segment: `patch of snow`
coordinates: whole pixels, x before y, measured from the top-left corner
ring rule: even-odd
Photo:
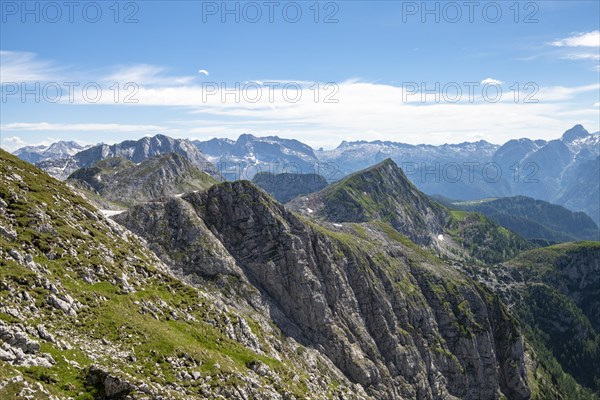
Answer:
[[[437,238],[439,239],[437,240],[444,241],[444,236],[441,234],[439,234]]]
[[[306,211],[309,213],[313,213],[314,211],[312,209],[308,208],[306,208]]]
[[[98,210],[106,217],[108,217],[120,214],[124,212],[126,210],[106,210],[100,209],[102,210]]]
[[[336,227],[343,227],[343,225],[338,223],[334,223],[332,224]]]

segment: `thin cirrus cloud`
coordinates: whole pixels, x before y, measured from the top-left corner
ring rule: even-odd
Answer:
[[[600,60],[600,53],[577,53],[573,54],[568,54],[563,57],[563,58],[567,59],[576,60]]]
[[[0,58],[2,66],[0,76],[0,83],[15,82],[30,82],[35,81],[42,82],[63,79],[65,70],[57,66],[52,62],[38,59],[37,54],[29,52],[21,52],[0,50]]]
[[[191,84],[197,77],[192,75],[186,76],[175,76],[169,73],[168,69],[163,67],[145,64],[140,64],[128,66],[118,66],[107,68],[105,72],[100,74],[96,71],[87,71],[74,67],[58,66],[55,62],[41,59],[37,53],[0,50],[0,57],[2,64],[2,68],[0,76],[0,83],[19,82],[60,82],[67,81],[83,83],[93,82],[104,83],[108,86],[116,82],[121,84],[134,83],[140,86],[168,86],[173,85],[177,86]]]
[[[117,82],[123,84],[130,83],[134,83],[140,86],[158,86],[181,85],[186,85],[192,83],[196,77],[194,76],[175,76],[169,75],[167,68],[144,64],[140,64],[138,65],[124,67],[120,67],[110,74],[101,79],[103,82]]]
[[[168,130],[166,127],[155,125],[133,124],[92,123],[78,123],[74,124],[64,123],[47,123],[49,122],[24,123],[18,122],[20,123],[11,123],[0,125],[0,130],[11,131],[56,131],[60,132],[65,131],[103,132],[127,132],[150,131],[160,132]]]

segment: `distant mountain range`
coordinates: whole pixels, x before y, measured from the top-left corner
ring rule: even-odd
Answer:
[[[600,165],[599,161],[600,151],[600,133],[591,134],[580,125],[576,125],[564,133],[560,139],[548,141],[532,141],[528,139],[512,140],[500,147],[494,155],[492,161],[498,164],[503,170],[511,173],[506,180],[510,188],[508,193],[504,193],[505,196],[519,194],[563,205],[573,210],[586,212],[596,223],[600,223]],[[518,167],[518,176],[514,171]]]
[[[86,149],[68,157],[50,159],[36,163],[37,166],[56,178],[63,180],[79,168],[90,167],[100,160],[115,157],[120,157],[135,163],[139,163],[152,157],[169,153],[176,153],[185,157],[196,166],[214,176],[219,176],[213,166],[188,139],[175,139],[162,135],[157,135],[153,137],[145,137],[136,141],[130,140],[111,145],[101,144]]]
[[[564,133],[560,139],[550,141],[525,139],[511,140],[500,146],[483,141],[439,145],[413,145],[388,141],[368,141],[342,142],[335,150],[315,150],[299,141],[271,136],[262,138],[247,134],[242,135],[235,141],[228,139],[215,139],[193,142],[183,139],[172,139],[162,135],[113,145],[98,145],[67,157],[49,156],[44,160],[37,162],[38,166],[58,178],[65,179],[78,168],[91,166],[100,159],[118,156],[137,162],[156,155],[174,152],[185,156],[197,165],[202,165],[204,169],[217,169],[225,180],[251,179],[259,172],[303,174],[314,173],[324,176],[329,182],[334,182],[349,174],[376,164],[388,158],[392,159],[419,190],[431,195],[435,194],[458,200],[474,200],[522,195],[562,205],[574,211],[583,211],[600,225],[600,133],[591,134],[579,124]],[[15,154],[23,158],[35,159],[37,153],[31,147],[17,150]],[[213,176],[220,175],[212,171]]]
[[[254,175],[261,172],[280,173],[318,173],[319,160],[311,147],[296,140],[276,137],[265,137],[259,138],[249,134],[242,134],[236,142],[229,139],[212,139],[208,141],[197,141],[193,142],[210,161],[214,163],[227,180],[252,179]]]
[[[402,167],[408,178],[421,190],[428,194],[436,194],[459,200],[466,200],[523,195],[566,206],[574,211],[585,211],[596,223],[600,223],[599,197],[600,193],[599,178],[600,133],[591,134],[579,124],[564,133],[560,139],[549,141],[524,139],[512,140],[499,147],[484,141],[440,146],[419,145],[415,146],[400,143],[375,141],[371,142],[344,142],[337,149],[316,152],[320,160],[333,163],[343,172],[350,172],[378,162],[389,157]]]
[[[74,141],[59,141],[47,146],[42,145],[36,146],[27,146],[17,150],[12,153],[23,160],[34,164],[41,161],[50,160],[69,157],[90,147],[89,145],[82,145]]]
[[[332,181],[390,158],[402,169],[407,177],[421,190],[428,194],[436,194],[459,200],[472,200],[522,195],[562,205],[574,211],[584,211],[598,224],[600,220],[600,133],[591,134],[580,125],[575,125],[558,139],[549,141],[524,139],[511,140],[501,146],[484,141],[439,145],[413,145],[389,141],[367,141],[343,142],[334,150],[316,150],[295,140],[272,137],[261,138],[250,135],[243,135],[236,141],[225,139],[214,139],[203,142],[194,142],[210,160],[218,164],[220,170],[230,170],[225,179],[251,179],[258,171],[285,172],[317,173]]]

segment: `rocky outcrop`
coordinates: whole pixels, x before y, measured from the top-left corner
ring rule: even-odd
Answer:
[[[599,389],[597,378],[600,374],[600,274],[600,244],[596,242],[577,242],[557,245],[526,252],[514,259],[488,269],[466,268],[466,272],[483,283],[501,296],[527,331],[535,349],[544,355],[546,364],[560,363],[562,369],[558,371],[554,368],[552,379],[561,379],[562,370],[568,372],[578,383],[595,391]]]
[[[422,258],[418,250],[399,242],[379,241],[376,237],[381,234],[374,226],[364,224],[369,240],[330,231],[326,228],[300,219],[247,181],[215,185],[206,191],[188,194],[162,203],[140,205],[114,218],[148,240],[151,246],[165,261],[179,260],[175,264],[197,279],[233,276],[240,282],[235,296],[252,304],[266,304],[262,312],[270,316],[285,333],[296,340],[325,354],[350,380],[362,386],[372,397],[380,399],[414,398],[427,399],[495,399],[502,394],[512,399],[526,399],[530,395],[525,369],[523,340],[513,321],[506,313],[502,304],[485,290],[449,267]]]
[[[30,367],[35,366],[50,367],[56,363],[50,354],[40,353],[40,346],[39,342],[30,338],[23,325],[8,325],[0,320],[0,360],[7,362],[13,365]]]
[[[95,365],[89,366],[87,377],[87,383],[91,385],[99,385],[101,388],[101,393],[96,397],[102,400],[117,400],[125,398],[134,391],[135,386],[119,377],[112,374],[108,371]]]
[[[104,199],[118,204],[127,205],[144,202],[160,200],[166,197],[186,192],[205,189],[217,182],[213,177],[202,171],[194,164],[183,156],[176,153],[168,153],[168,154],[152,157],[137,164],[119,157],[102,160],[91,167],[79,169],[69,176],[68,183],[85,190],[90,190]],[[95,196],[88,196],[92,201]]]
[[[282,334],[270,320],[249,308],[233,308],[228,296],[215,290],[199,290],[175,277],[170,269],[156,257],[143,240],[104,216],[65,185],[25,162],[0,150],[0,223],[9,234],[0,237],[0,399],[42,398],[55,400],[81,397],[143,399],[298,399],[302,398],[363,400],[369,398],[362,388],[352,384],[326,356]],[[188,228],[182,226],[181,241]],[[236,263],[224,259],[223,265]]]

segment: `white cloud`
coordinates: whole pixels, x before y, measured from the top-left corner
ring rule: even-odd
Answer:
[[[83,123],[76,124],[40,122],[36,123],[20,122],[0,125],[0,129],[3,131],[62,131],[111,132],[142,132],[146,131],[163,132],[168,130],[167,128],[155,125],[119,124]]]
[[[209,74],[209,72],[208,71],[204,69],[200,69],[199,71],[198,69],[198,74],[202,74],[206,76],[210,75]]]
[[[577,53],[573,54],[568,54],[563,57],[563,58],[567,59],[576,60],[600,60],[600,53]]]
[[[7,151],[11,152],[21,147],[23,147],[27,145],[27,143],[21,138],[17,136],[5,137],[2,136],[0,139],[1,139],[0,144],[3,149]]]
[[[105,142],[106,133],[117,132],[147,134],[162,133],[179,136],[217,136],[234,138],[241,133],[250,132],[260,135],[276,135],[296,138],[316,147],[336,146],[342,140],[378,139],[437,144],[485,138],[498,144],[515,137],[532,136],[544,132],[552,138],[574,124],[581,123],[591,130],[598,130],[597,110],[589,107],[598,97],[589,97],[589,92],[597,92],[600,88],[598,83],[575,87],[540,87],[534,97],[539,103],[530,104],[522,102],[531,91],[522,88],[516,103],[514,91],[504,88],[501,99],[496,103],[486,102],[482,95],[482,86],[487,83],[502,84],[498,79],[485,78],[475,90],[475,97],[470,101],[468,88],[461,82],[462,96],[455,104],[442,96],[413,94],[405,87],[369,82],[358,79],[347,80],[325,90],[323,83],[319,83],[318,100],[315,100],[315,83],[306,81],[263,79],[252,82],[240,82],[240,90],[235,90],[235,82],[227,83],[227,95],[220,89],[221,82],[216,82],[212,92],[208,95],[197,74],[192,77],[172,76],[166,68],[144,64],[130,66],[119,66],[102,75],[103,95],[97,105],[176,108],[181,106],[199,120],[197,124],[186,124],[170,121],[152,124],[94,123],[5,122],[0,128],[3,132],[23,132],[22,137],[40,132],[66,132],[73,136],[80,132],[98,132],[94,136]],[[43,77],[40,65],[52,66],[55,64],[41,62],[31,53],[12,53],[11,74],[26,72],[31,77]],[[138,104],[114,103],[113,93],[109,88],[115,80],[122,85],[128,81],[138,82],[140,86],[134,97]],[[300,86],[302,95],[298,102],[285,101],[282,88],[287,82]],[[279,82],[272,100],[266,82]],[[87,103],[81,97],[81,91],[76,91],[75,103],[81,106]],[[83,71],[70,71],[79,76],[93,74]],[[69,97],[64,95],[60,103],[68,104]],[[326,103],[328,97],[335,99],[338,103]],[[427,84],[427,89],[435,87],[435,83]],[[4,75],[4,55],[3,51],[2,75]],[[293,96],[295,91],[291,89],[287,94]],[[585,94],[585,100],[578,101]]]
[[[38,59],[36,53],[24,52],[17,52],[0,50],[0,59],[2,67],[0,70],[0,83],[13,82],[44,82],[62,79],[60,68],[56,67],[52,62],[44,61]]]
[[[491,78],[487,78],[479,82],[483,85],[488,84],[496,85],[500,85],[503,83],[502,81]]]
[[[446,102],[442,97],[437,104],[433,95],[428,95],[423,103],[419,94],[407,97],[407,92],[401,87],[353,80],[340,83],[334,96],[338,103],[324,103],[325,96],[334,92],[324,90],[322,83],[319,101],[315,102],[314,92],[307,83],[302,83],[302,98],[296,103],[284,101],[281,90],[276,91],[273,102],[265,91],[255,104],[246,100],[257,95],[256,88],[244,94],[238,92],[238,100],[231,94],[222,99],[220,89],[213,95],[203,98],[201,86],[192,86],[141,88],[136,96],[139,100],[137,106],[184,107],[199,120],[185,122],[167,121],[158,125],[101,124],[12,123],[1,126],[2,131],[110,132],[161,133],[179,136],[229,137],[234,138],[245,132],[261,135],[276,135],[296,138],[316,147],[333,147],[343,140],[378,139],[418,143],[440,144],[485,139],[499,144],[516,137],[553,138],[570,126],[580,122],[590,130],[598,130],[597,109],[578,107],[574,100],[587,93],[599,91],[600,87],[598,83],[576,87],[540,87],[534,97],[539,103],[523,103],[527,90],[519,94],[520,102],[515,102],[512,91],[504,90],[502,99],[496,103],[485,102],[481,95],[482,85],[476,89],[476,99],[469,103],[467,90],[463,88],[463,97],[456,103]],[[115,104],[109,99],[100,104]]]
[[[593,47],[600,48],[600,31],[596,30],[591,32],[583,33],[576,34],[572,36],[551,42],[550,45],[558,47]]]
[[[193,76],[169,76],[165,68],[146,64],[141,64],[137,65],[117,68],[113,73],[101,79],[105,82],[117,82],[122,85],[131,82],[141,86],[185,85],[190,83],[196,78]]]

